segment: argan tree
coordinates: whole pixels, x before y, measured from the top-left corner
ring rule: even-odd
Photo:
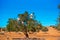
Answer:
[[[58,5],[59,13],[57,21],[57,27],[56,27],[59,31],[60,29],[60,4]]]
[[[42,30],[43,27],[42,24],[37,24],[36,31],[36,32],[40,32],[38,31]]]
[[[20,31],[24,33],[27,38],[29,38],[28,32],[32,31],[30,32],[37,32],[35,31],[41,29],[41,26],[43,26],[36,21],[38,20],[35,20],[34,13],[30,14],[26,11],[24,13],[20,14],[18,14],[18,19],[17,20],[15,19],[10,18],[8,21],[7,28],[8,31]],[[37,29],[36,30],[36,28],[37,28]]]
[[[9,18],[8,23],[6,27],[8,31],[16,31],[17,28],[16,27],[15,21],[16,22],[14,19],[10,18]]]
[[[46,27],[42,27],[42,29],[40,29],[44,32],[47,32],[48,30],[48,28]]]
[[[22,14],[18,14],[19,21],[20,23],[18,24],[23,25],[20,27],[23,27],[23,32],[27,38],[28,36],[29,38],[28,33],[29,31],[33,32],[37,32],[36,31],[35,27],[37,27],[37,22],[34,18],[34,14],[32,13],[33,14],[28,14],[28,12],[26,11]]]

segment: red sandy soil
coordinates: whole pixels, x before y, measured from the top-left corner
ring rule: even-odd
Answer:
[[[60,31],[57,31],[55,28],[49,27],[48,28],[49,31],[45,32],[41,31],[37,32],[35,32],[31,34],[28,33],[30,39],[31,38],[44,38],[46,40],[57,40],[59,36],[60,39]],[[12,38],[25,38],[25,37],[24,33],[20,32],[4,32],[4,35],[0,35],[0,40],[7,40],[8,37],[10,39],[8,40],[12,40]]]

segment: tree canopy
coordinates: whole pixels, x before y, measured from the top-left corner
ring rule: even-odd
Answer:
[[[44,29],[41,23],[40,23],[36,20],[35,19],[34,13],[30,14],[26,11],[24,13],[20,14],[18,14],[18,19],[9,18],[8,23],[6,27],[8,31],[17,31],[15,32],[19,31],[23,32],[26,36],[26,38],[28,34],[26,33],[31,31],[32,32],[39,32],[39,30],[41,30],[43,28],[43,30],[47,30],[46,26]]]

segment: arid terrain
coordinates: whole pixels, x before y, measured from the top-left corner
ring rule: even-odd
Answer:
[[[30,39],[24,39],[25,37],[25,35],[21,32],[2,32],[4,33],[0,32],[0,40],[56,40],[60,40],[60,31],[58,31],[55,29],[51,27],[48,27],[49,31],[48,32],[38,31],[40,32],[36,32],[29,34],[28,32],[29,36]],[[37,38],[39,39],[36,39]]]

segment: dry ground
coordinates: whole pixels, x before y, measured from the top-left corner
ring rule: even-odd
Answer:
[[[25,40],[60,40],[60,31],[58,31],[55,29],[51,27],[48,27],[49,31],[48,32],[42,32],[43,31],[36,32],[31,34],[28,33],[29,34],[29,39],[25,39]],[[21,32],[4,32],[4,34],[0,34],[0,40],[23,40],[22,38],[25,38],[25,36],[24,33]],[[31,38],[34,38],[34,39],[31,39]],[[38,39],[36,39],[37,37]],[[20,39],[21,38],[21,39]]]

